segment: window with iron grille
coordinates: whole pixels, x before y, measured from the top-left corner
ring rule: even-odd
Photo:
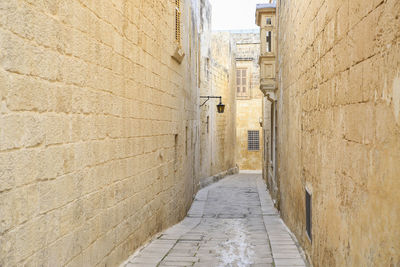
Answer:
[[[258,151],[260,148],[260,144],[259,131],[249,130],[248,133],[248,150],[251,151]]]
[[[176,41],[180,46],[181,42],[181,0],[175,0],[175,39]]]

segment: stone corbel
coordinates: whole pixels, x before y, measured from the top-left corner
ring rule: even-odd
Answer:
[[[185,55],[185,54],[181,48],[180,46],[177,46],[174,53],[171,57],[178,63],[181,64]]]
[[[262,84],[261,86],[260,84],[260,88],[261,92],[265,95],[263,96],[268,96],[268,94],[272,94],[271,93],[275,95],[276,89],[275,85],[273,84],[267,84],[269,85]]]

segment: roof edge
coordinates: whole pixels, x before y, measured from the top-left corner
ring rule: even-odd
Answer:
[[[256,4],[256,9],[259,10],[257,9],[272,8],[276,8],[276,3],[269,3],[265,4]]]

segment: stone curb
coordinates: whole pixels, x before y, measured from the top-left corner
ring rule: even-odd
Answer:
[[[219,181],[229,175],[233,175],[238,173],[239,172],[238,167],[234,167],[225,171],[209,177],[201,179],[198,185],[199,186],[199,190],[204,188],[210,185]]]
[[[296,238],[286,225],[275,208],[263,180],[259,179],[257,182],[257,187],[259,195],[264,223],[269,239],[270,246],[275,266],[278,267],[290,266],[309,267],[311,266],[306,259],[305,255]]]

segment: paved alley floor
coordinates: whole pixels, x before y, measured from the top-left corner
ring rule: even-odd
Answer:
[[[186,218],[180,223],[160,234],[156,238],[133,255],[122,266],[126,267],[167,266],[205,266],[209,267],[224,266],[306,266],[296,245],[273,205],[260,174],[238,174],[226,178],[214,184],[199,191],[193,204]]]

